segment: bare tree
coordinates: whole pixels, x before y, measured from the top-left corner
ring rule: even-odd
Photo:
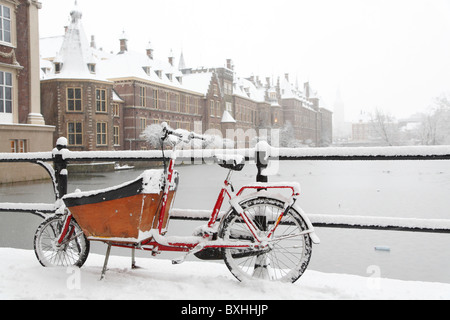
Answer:
[[[423,117],[422,122],[419,133],[420,135],[422,144],[429,145],[450,144],[450,99],[448,94],[443,94],[435,99],[432,106],[430,112]]]
[[[378,108],[376,108],[373,113],[370,114],[371,119],[371,123],[374,134],[389,146],[396,144],[398,137],[398,126],[394,117],[388,113],[383,111]]]

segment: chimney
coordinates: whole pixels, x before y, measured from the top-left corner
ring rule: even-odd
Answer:
[[[127,41],[128,41],[127,37],[125,33],[125,31],[123,31],[123,32],[119,40],[120,40],[120,53],[124,53],[124,52],[128,51],[127,46]]]
[[[171,66],[173,66],[174,62],[173,52],[171,49],[170,54],[169,58],[168,56],[168,61]]]
[[[309,82],[305,82],[304,85],[304,91],[306,98],[309,98],[310,94],[310,89]]]
[[[153,49],[146,49],[147,56],[151,59],[153,60]]]
[[[235,69],[234,68],[233,64],[232,59],[227,59],[226,61],[226,65],[227,69],[231,70]]]
[[[152,44],[151,41],[149,41],[147,47],[146,52],[148,57],[153,60],[153,55],[154,49]]]

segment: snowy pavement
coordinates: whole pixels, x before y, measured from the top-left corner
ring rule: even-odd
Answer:
[[[187,261],[180,265],[172,265],[171,261],[147,258],[138,258],[137,262],[141,269],[130,270],[130,257],[110,256],[109,269],[104,280],[99,281],[103,260],[103,255],[91,254],[83,268],[44,268],[38,263],[33,251],[7,248],[0,248],[0,299],[36,299],[41,300],[64,299],[143,299],[160,300],[164,299],[177,300],[258,300],[337,299],[342,300],[353,299],[357,300],[376,299],[450,299],[450,284],[394,280],[350,275],[325,273],[309,270],[294,284],[283,284],[264,281],[253,281],[241,283],[234,278],[223,263],[199,262]]]

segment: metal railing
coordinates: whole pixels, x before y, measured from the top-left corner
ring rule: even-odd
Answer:
[[[230,153],[244,155],[246,160],[255,162],[257,171],[256,182],[268,182],[268,177],[265,172],[271,160],[285,161],[289,160],[302,161],[306,160],[345,161],[418,160],[450,160],[450,146],[384,147],[323,148],[300,148],[296,149],[271,147],[266,143],[258,143],[255,148],[245,149],[199,149],[178,151],[177,162],[186,162],[196,164],[213,162],[214,154]],[[139,161],[156,162],[165,161],[161,150],[141,151],[96,151],[76,152],[68,150],[65,145],[57,145],[53,151],[21,154],[0,153],[0,163],[8,163],[27,162],[34,163],[44,168],[50,176],[55,194],[55,203],[51,204],[16,203],[0,203],[0,211],[9,212],[22,212],[35,214],[44,217],[55,212],[60,203],[61,198],[67,193],[68,176],[67,165],[74,162],[99,161],[106,161],[135,162]],[[450,233],[450,220],[442,219],[418,219],[400,218],[327,215],[308,214],[315,227],[368,229],[446,233]],[[186,215],[186,211],[174,209],[172,219],[189,219],[206,220],[210,212],[197,213],[193,216]],[[165,157],[170,156],[171,151],[165,151]]]

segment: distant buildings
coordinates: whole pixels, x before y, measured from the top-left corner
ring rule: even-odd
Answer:
[[[56,126],[54,141],[60,136],[67,136],[70,150],[98,150],[147,149],[147,143],[139,135],[150,124],[166,121],[173,127],[196,131],[216,130],[224,135],[230,129],[256,132],[260,129],[282,128],[289,122],[294,128],[295,139],[312,146],[321,146],[330,144],[332,140],[332,113],[321,106],[320,99],[307,82],[301,88],[291,83],[287,73],[284,77],[260,79],[255,77],[244,78],[236,74],[230,58],[222,67],[198,68],[188,68],[182,54],[177,64],[172,53],[164,62],[155,58],[153,46],[149,43],[145,52],[129,52],[126,33],[119,38],[117,54],[108,54],[96,48],[94,36],[89,43],[83,29],[81,11],[76,7],[70,13],[71,19],[64,36],[41,39],[41,95],[42,113],[47,122]],[[246,145],[255,137],[248,136]]]

